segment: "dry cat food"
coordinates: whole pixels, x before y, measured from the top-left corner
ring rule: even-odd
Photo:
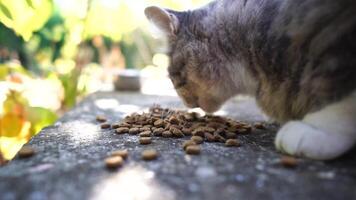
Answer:
[[[226,139],[225,146],[230,147],[235,147],[233,146],[237,147],[241,145],[240,144],[239,140],[235,139],[228,139],[227,141]]]
[[[182,146],[185,151],[187,147],[193,145],[197,145],[195,144],[197,143],[192,140],[188,140],[184,142]]]
[[[191,112],[162,108],[158,106],[154,106],[149,109],[149,112],[141,113],[143,114],[135,113],[127,116],[120,122],[111,124],[106,123],[107,119],[103,116],[97,116],[97,121],[101,122],[101,128],[113,128],[117,134],[122,134],[139,135],[139,144],[147,145],[152,143],[152,137],[175,138],[183,138],[188,137],[191,139],[184,142],[182,146],[184,151],[188,154],[200,154],[201,150],[200,144],[204,142],[213,142],[222,143],[227,147],[236,147],[240,146],[240,142],[237,138],[239,134],[245,134],[250,132],[252,128],[249,124],[242,122],[219,116],[208,115],[202,116],[195,112]],[[148,150],[149,153],[142,152],[142,159],[150,159],[146,157],[153,156],[152,150]],[[256,123],[253,127],[262,129],[264,126],[260,123]]]
[[[108,123],[103,123],[100,125],[102,129],[107,129],[111,127],[112,126]]]
[[[259,123],[255,123],[254,126],[256,129],[266,129],[266,128],[263,123],[257,122]]]
[[[282,156],[280,159],[280,163],[285,167],[287,167],[292,168],[297,166],[298,162],[299,161],[295,158],[290,156]]]
[[[152,142],[151,137],[140,137],[139,139],[139,143],[143,145],[151,144]]]
[[[117,156],[119,156],[123,158],[123,159],[127,159],[128,155],[128,151],[125,149],[123,150],[118,150],[111,153],[111,155],[112,157]]]
[[[106,117],[101,115],[97,115],[99,116],[96,116],[96,119],[97,121],[102,123],[107,121]]]
[[[111,169],[121,167],[123,165],[124,161],[122,157],[120,156],[112,156],[110,157],[109,157],[105,159],[105,163],[106,167]]]
[[[34,148],[33,148],[29,146],[24,146],[19,150],[18,154],[19,158],[27,158],[32,156],[36,153]]]
[[[152,149],[147,149],[149,150],[144,150],[141,155],[143,160],[147,160],[147,161],[151,160],[155,160],[158,156],[158,154],[156,150]]]
[[[188,146],[187,146],[185,150],[187,154],[195,155],[200,154],[201,150],[200,146],[198,145],[190,145]]]

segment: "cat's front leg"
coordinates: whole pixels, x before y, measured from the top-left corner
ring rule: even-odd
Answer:
[[[292,155],[308,157],[313,159],[324,160],[336,158],[352,148],[356,141],[356,91],[352,95],[341,101],[328,106],[319,111],[306,115],[302,121],[291,121],[282,126],[278,133],[275,141],[276,147],[279,150]]]

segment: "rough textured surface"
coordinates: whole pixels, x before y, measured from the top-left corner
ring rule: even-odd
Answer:
[[[335,161],[329,162],[323,162],[300,159],[299,165],[295,168],[290,169],[281,166],[278,162],[280,155],[273,147],[273,138],[278,127],[270,125],[267,130],[254,130],[252,134],[241,136],[242,146],[238,148],[225,148],[223,144],[211,143],[202,144],[202,153],[198,156],[188,156],[183,153],[181,146],[184,139],[174,139],[154,138],[153,143],[147,146],[138,145],[138,136],[118,135],[111,130],[101,130],[95,119],[95,115],[102,114],[107,116],[110,122],[118,121],[128,113],[147,108],[155,103],[171,107],[182,108],[180,101],[175,97],[146,96],[132,93],[97,93],[87,98],[74,109],[68,113],[53,126],[46,128],[30,141],[30,145],[36,148],[38,152],[35,156],[27,159],[15,159],[4,167],[0,168],[0,200],[23,199],[31,199],[35,200],[48,199],[60,200],[67,199],[160,199],[164,200],[177,199],[323,199],[356,199],[356,166],[355,151]],[[223,109],[227,115],[240,120],[251,121],[260,121],[264,119],[255,107],[253,101],[246,99],[234,100],[227,104]],[[105,168],[104,159],[110,152],[124,148],[128,149],[130,154],[125,164],[121,169],[109,171]],[[155,148],[160,154],[157,160],[147,162],[140,159],[140,153],[146,148]]]

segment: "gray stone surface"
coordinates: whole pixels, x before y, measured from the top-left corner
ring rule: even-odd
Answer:
[[[191,156],[185,155],[180,146],[184,139],[171,139],[155,138],[152,145],[146,146],[138,145],[138,136],[122,135],[117,135],[111,130],[100,130],[95,119],[95,115],[102,114],[107,115],[111,122],[120,120],[126,114],[135,111],[145,109],[155,103],[171,107],[182,108],[180,101],[175,97],[146,96],[132,93],[97,93],[87,98],[74,109],[61,118],[55,125],[44,129],[28,143],[37,149],[37,154],[33,157],[26,159],[15,159],[4,167],[0,168],[0,200],[23,199],[31,199],[35,200],[48,199],[60,200],[79,199],[151,199],[155,200],[186,199],[282,199],[356,199],[356,166],[355,151],[337,160],[329,162],[324,162],[301,159],[299,165],[292,169],[283,167],[277,162],[281,155],[274,150],[273,139],[278,127],[274,125],[270,125],[267,130],[255,130],[252,134],[240,136],[243,145],[238,148],[226,148],[222,144],[212,143],[202,144],[203,150],[200,156]],[[227,115],[240,120],[259,121],[264,119],[254,105],[253,101],[247,99],[231,100],[223,109]],[[113,150],[124,148],[130,150],[130,155],[126,163],[121,169],[109,171],[104,166],[103,159]],[[140,158],[140,152],[147,148],[154,148],[158,150],[160,155],[157,161],[144,162]]]

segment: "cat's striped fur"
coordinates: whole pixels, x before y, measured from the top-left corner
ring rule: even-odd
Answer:
[[[303,120],[307,114],[320,111],[329,105],[337,103],[350,96],[356,89],[356,2],[352,0],[222,0],[215,1],[200,9],[191,11],[179,12],[152,7],[146,9],[146,16],[167,33],[169,39],[171,63],[168,71],[178,93],[189,107],[198,106],[209,112],[215,111],[228,99],[234,95],[244,93],[255,97],[262,110],[272,118],[282,123],[292,120]],[[350,105],[356,108],[356,99]]]

